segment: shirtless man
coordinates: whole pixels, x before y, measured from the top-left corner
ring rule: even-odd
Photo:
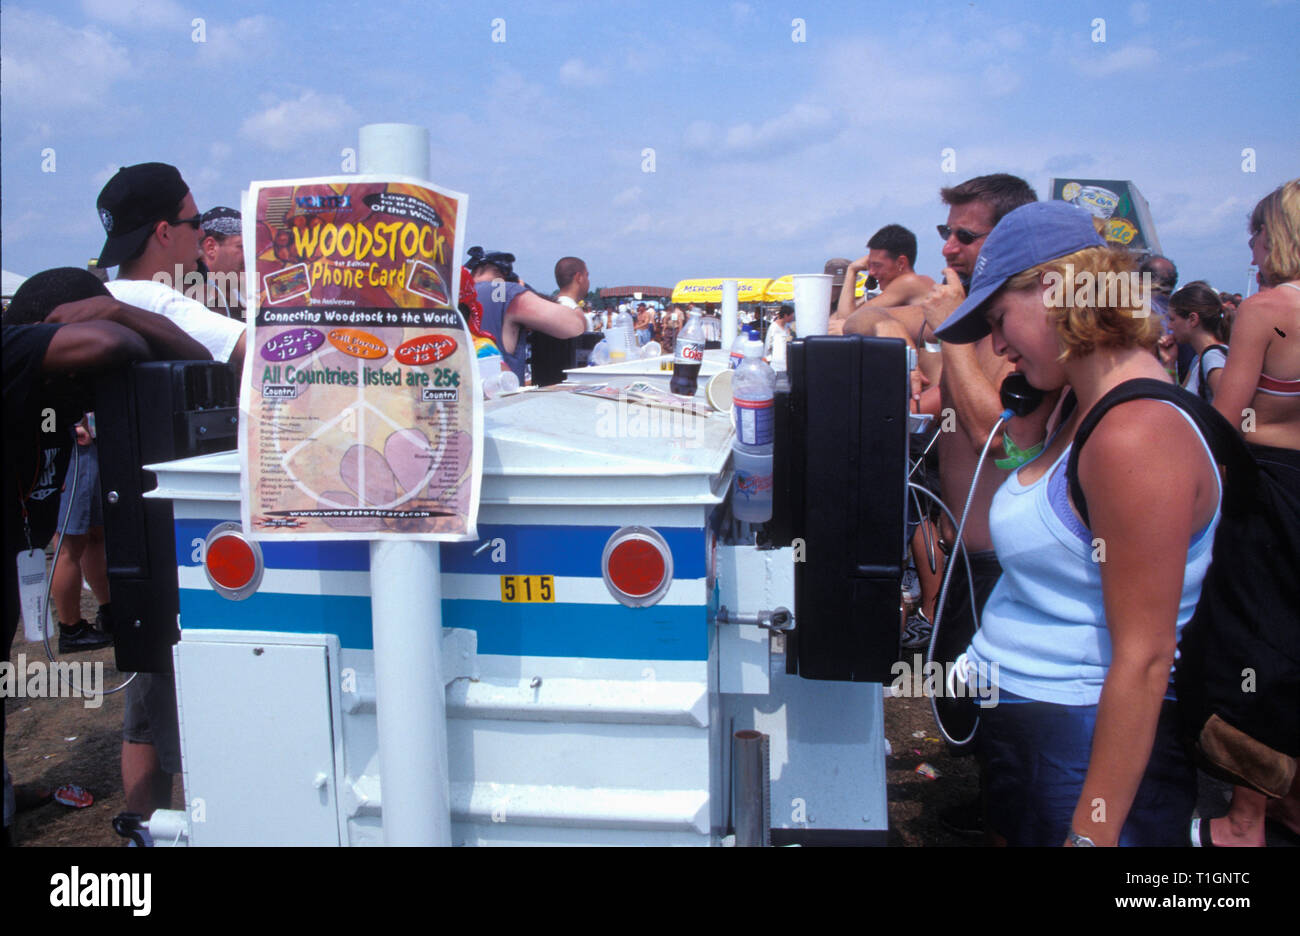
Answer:
[[[897,224],[890,224],[876,232],[867,244],[869,254],[849,264],[841,288],[835,318],[842,323],[843,334],[884,334],[867,325],[881,321],[877,316],[862,314],[866,312],[885,312],[900,324],[909,336],[909,345],[919,344],[925,318],[920,306],[935,285],[931,278],[915,273],[913,269],[917,253],[917,240],[911,231]],[[854,296],[858,273],[864,271],[876,279],[882,289],[879,295],[859,303]],[[927,383],[937,386],[940,376],[938,355],[921,359],[921,367]],[[859,321],[853,323],[855,314]]]
[[[917,252],[917,239],[911,231],[897,224],[890,224],[877,231],[867,243],[868,254],[850,263],[845,273],[836,312],[837,317],[846,318],[856,310],[864,307],[889,308],[917,305],[926,298],[935,283],[930,277],[915,273],[913,268]],[[856,275],[864,271],[876,279],[881,289],[880,294],[861,303],[855,302]]]

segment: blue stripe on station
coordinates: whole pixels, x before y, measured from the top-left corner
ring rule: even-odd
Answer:
[[[182,630],[200,630],[209,629],[310,634],[338,634],[342,648],[373,649],[371,625],[371,603],[369,597],[257,593],[243,601],[235,602],[222,597],[212,590],[179,589]]]
[[[478,632],[478,652],[488,654],[630,659],[703,660],[708,657],[708,630],[704,606],[662,606],[640,609],[618,605],[518,604],[460,599],[443,600],[443,626],[469,628]],[[370,599],[362,597],[316,596],[258,593],[241,602],[232,602],[208,590],[180,589],[181,624],[185,630],[221,629],[294,633],[337,633],[342,647],[373,650]]]
[[[606,543],[617,526],[480,525],[478,542],[442,543],[442,570],[450,573],[519,574],[600,577],[600,558]],[[318,569],[324,571],[368,571],[370,549],[365,541],[329,542],[264,540],[260,543],[267,568],[287,569]],[[705,578],[705,537],[703,528],[655,528],[669,544],[673,557],[675,579]],[[188,519],[175,521],[177,564],[184,566],[200,565],[193,558],[193,540],[203,540],[218,521]],[[491,546],[475,557],[473,553],[483,542],[501,538],[505,543],[505,562],[493,562],[497,549]]]

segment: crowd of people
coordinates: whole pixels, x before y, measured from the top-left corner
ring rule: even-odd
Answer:
[[[1271,802],[1255,789],[1238,787],[1229,816],[1189,832],[1197,785],[1194,764],[1179,736],[1170,679],[1178,639],[1194,610],[1224,508],[1219,468],[1196,422],[1167,400],[1133,399],[1106,412],[1077,456],[1078,503],[1066,470],[1076,435],[1088,414],[1110,391],[1135,378],[1180,383],[1238,426],[1281,484],[1300,492],[1300,180],[1288,182],[1259,202],[1250,218],[1249,247],[1262,289],[1245,300],[1198,280],[1178,288],[1174,263],[1107,244],[1088,212],[1063,202],[1041,202],[1025,180],[996,173],[940,190],[947,220],[937,226],[946,265],[941,282],[916,272],[918,238],[896,223],[877,230],[860,259],[833,258],[832,333],[898,337],[918,352],[913,409],[956,421],[938,436],[932,469],[943,501],[970,505],[961,540],[971,564],[954,563],[939,636],[929,633],[945,569],[923,560],[931,538],[949,558],[956,555],[956,526],[946,514],[919,518],[912,546],[923,598],[903,645],[936,644],[942,655],[997,665],[1001,703],[980,713],[981,795],[948,819],[1008,844],[1186,844],[1262,844],[1266,818],[1300,834],[1300,781]],[[59,504],[74,447],[86,448],[77,462],[93,465],[93,405],[85,377],[143,359],[217,360],[241,369],[245,348],[241,219],[232,208],[200,212],[179,171],[160,162],[123,168],[105,186],[96,203],[107,237],[95,268],[119,270],[108,284],[86,270],[60,268],[35,275],[20,288],[4,314],[5,473],[20,503],[5,511],[5,563],[12,578],[18,553],[47,545],[62,514],[71,516],[53,578],[62,654],[104,646],[112,614],[81,620],[78,588],[84,576],[105,612],[110,606],[93,474],[87,469],[78,505]],[[655,341],[668,350],[691,312],[701,312],[711,341],[722,337],[715,309],[652,304],[598,311],[586,305],[592,282],[585,261],[571,255],[556,262],[553,299],[521,282],[510,253],[473,248],[465,265],[481,315],[476,324],[497,343],[505,366],[525,381],[530,332],[565,339],[609,327],[620,312],[632,317],[639,345]],[[179,758],[174,682],[160,673],[131,681],[127,694],[121,765],[128,810],[145,815],[169,803]],[[1069,306],[1051,302],[1047,283],[1069,272],[1100,277],[1149,272],[1156,296],[1148,316],[1141,296]],[[999,387],[1014,372],[1043,394],[1038,407],[1005,420]],[[8,659],[19,616],[17,590],[5,587],[4,658]],[[791,333],[792,308],[777,308],[768,334]],[[199,296],[186,295],[178,273],[204,276]],[[5,838],[14,807],[6,766]],[[879,292],[857,301],[859,273]],[[1092,558],[1098,541],[1106,544],[1105,562]]]

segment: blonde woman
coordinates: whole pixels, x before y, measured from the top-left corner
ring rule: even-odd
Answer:
[[[1217,466],[1195,423],[1178,407],[1156,399],[1130,400],[1107,411],[1079,455],[1078,478],[1087,501],[1090,526],[1085,524],[1070,498],[1065,469],[1079,423],[1105,394],[1137,377],[1171,382],[1153,352],[1161,333],[1158,318],[1140,314],[1140,290],[1102,290],[1136,269],[1128,252],[1105,245],[1086,212],[1062,201],[1029,204],[1008,213],[988,236],[975,266],[969,297],[937,332],[942,341],[971,342],[991,332],[994,349],[1043,392],[1072,387],[1078,403],[1038,456],[1012,473],[994,498],[988,519],[1002,574],[966,657],[998,687],[996,706],[982,708],[980,752],[986,782],[988,827],[997,836],[1014,845],[1183,845],[1196,794],[1195,770],[1178,738],[1170,680],[1180,628],[1191,618],[1210,557],[1221,497]]]
[[[1234,321],[1232,351],[1222,372],[1214,405],[1241,432],[1261,468],[1283,490],[1300,491],[1300,179],[1286,182],[1259,202],[1251,214],[1249,246],[1262,290],[1241,304]],[[1194,845],[1264,846],[1266,813],[1292,835],[1300,835],[1300,781],[1295,780],[1288,795],[1269,804],[1263,794],[1241,787],[1235,788],[1228,816],[1196,824],[1191,832]],[[1299,614],[1296,609],[1281,609],[1281,613]]]

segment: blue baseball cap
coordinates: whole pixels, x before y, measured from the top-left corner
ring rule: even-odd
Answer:
[[[940,340],[959,344],[974,342],[990,334],[991,329],[983,312],[983,306],[1012,276],[1039,265],[1089,247],[1107,246],[1093,224],[1093,217],[1087,210],[1060,200],[1024,204],[1005,215],[988,235],[976,261],[967,298],[935,333]]]

